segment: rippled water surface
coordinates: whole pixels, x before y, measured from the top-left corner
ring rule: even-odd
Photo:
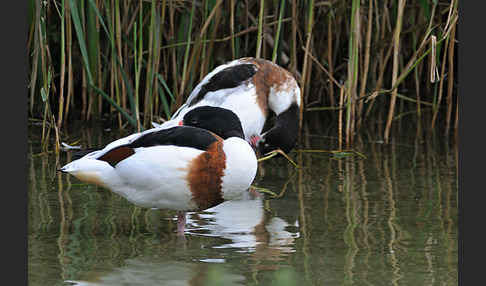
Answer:
[[[59,156],[41,152],[40,141],[41,128],[31,126],[29,140],[28,241],[28,285],[301,285],[458,285],[457,149],[440,138],[417,138],[415,133],[400,139],[400,144],[385,145],[375,141],[372,136],[358,136],[353,148],[362,155],[339,156],[324,152],[308,152],[308,150],[337,150],[336,138],[305,132],[301,145],[290,155],[301,168],[295,168],[283,158],[273,158],[261,163],[254,185],[275,193],[277,198],[268,193],[256,197],[249,194],[244,200],[226,202],[206,211],[188,213],[185,240],[176,236],[176,212],[137,208],[117,195],[102,188],[82,183],[75,178],[56,172],[56,168],[70,160],[72,154],[63,151]],[[123,135],[113,130],[79,128],[64,139],[68,144],[88,146],[101,146]]]

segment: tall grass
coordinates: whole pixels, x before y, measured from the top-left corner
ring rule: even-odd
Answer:
[[[456,28],[458,17],[458,1],[378,1],[374,0],[312,1],[279,0],[269,1],[223,1],[219,0],[193,1],[164,0],[160,1],[88,0],[32,1],[28,44],[30,60],[29,116],[44,120],[46,139],[51,128],[57,127],[54,133],[62,136],[64,129],[74,120],[93,122],[108,115],[119,128],[146,129],[152,121],[160,122],[169,119],[171,115],[185,100],[196,84],[216,66],[229,60],[245,56],[254,56],[271,60],[291,71],[299,81],[302,91],[302,116],[316,111],[342,132],[342,139],[348,148],[359,131],[372,125],[377,137],[387,142],[393,140],[398,121],[413,124],[426,120],[429,129],[443,128],[445,134],[457,126],[457,85]]]

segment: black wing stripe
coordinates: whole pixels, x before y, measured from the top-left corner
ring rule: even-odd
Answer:
[[[190,147],[205,151],[214,142],[218,139],[208,131],[203,129],[189,126],[179,126],[160,130],[154,132],[148,133],[138,138],[128,145],[128,146],[132,148],[147,147],[163,145],[174,145],[184,147]]]
[[[101,156],[98,160],[106,161],[112,166],[114,167],[121,161],[129,157],[135,153],[134,149],[141,147],[148,147],[166,145],[173,145],[183,147],[190,147],[205,151],[208,149],[211,144],[218,140],[213,134],[206,130],[189,126],[177,126],[148,133],[138,138],[131,143],[119,146],[112,149]]]
[[[231,66],[224,69],[217,73],[212,77],[211,77],[207,83],[203,85],[197,95],[189,104],[190,107],[203,99],[205,95],[209,92],[215,91],[223,89],[232,88],[236,87],[245,81],[251,78],[257,71],[257,67],[253,64],[241,64],[239,65]]]

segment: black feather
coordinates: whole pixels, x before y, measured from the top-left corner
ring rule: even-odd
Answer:
[[[126,146],[133,148],[157,146],[162,145],[174,145],[184,147],[190,147],[205,151],[213,143],[218,140],[215,136],[206,130],[189,126],[179,126],[160,130],[154,132],[148,133],[138,138]]]
[[[239,65],[231,66],[224,69],[212,76],[207,83],[203,85],[197,95],[188,105],[191,106],[203,99],[205,95],[209,92],[236,87],[253,76],[257,70],[256,66],[253,64],[241,64]]]
[[[260,154],[265,154],[269,152],[279,148],[286,153],[290,152],[295,145],[297,140],[299,128],[299,108],[296,103],[293,103],[287,110],[281,113],[275,118],[275,122],[274,126],[265,133],[263,140],[259,143],[258,147]]]

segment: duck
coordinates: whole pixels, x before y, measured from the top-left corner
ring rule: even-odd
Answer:
[[[154,209],[177,210],[177,233],[183,237],[187,211],[201,211],[215,206],[223,202],[241,197],[250,187],[256,175],[257,169],[257,158],[254,150],[244,138],[241,122],[233,111],[219,107],[201,106],[190,110],[184,116],[179,125],[164,129],[151,129],[121,138],[110,143],[102,149],[93,151],[61,167],[59,171],[69,174],[84,182],[97,185],[118,194],[137,206]]]
[[[286,153],[290,152],[294,147],[298,138],[301,98],[301,92],[296,80],[289,71],[271,61],[259,58],[245,57],[228,62],[218,66],[203,78],[192,91],[186,101],[173,115],[170,120],[160,124],[152,123],[157,128],[169,128],[177,125],[187,112],[200,106],[214,106],[229,109],[237,115],[241,122],[245,138],[260,154],[265,154],[279,148]],[[270,118],[275,118],[274,122],[270,123]]]

